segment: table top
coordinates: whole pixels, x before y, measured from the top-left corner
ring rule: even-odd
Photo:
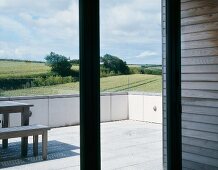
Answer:
[[[0,101],[0,109],[10,108],[17,107],[31,107],[34,105],[30,104],[17,102],[11,101]]]

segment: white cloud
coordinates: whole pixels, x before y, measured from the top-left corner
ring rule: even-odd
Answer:
[[[101,37],[102,51],[101,49],[102,56],[105,52],[109,53],[112,48],[114,52],[117,56],[121,56],[129,60],[132,56],[136,56],[142,51],[151,51],[156,53],[160,51],[161,45],[161,0],[133,0],[122,0],[118,1],[112,0],[104,4],[102,1],[101,20]],[[134,62],[133,60],[128,62]]]
[[[1,58],[11,59],[11,58],[15,59],[19,59],[36,60],[40,60],[43,58],[37,58],[37,56],[42,56],[44,59],[44,57],[47,52],[46,48],[40,47],[30,46],[22,45],[11,43],[0,42],[1,50],[0,49],[0,54]]]
[[[0,0],[0,29],[6,32],[0,32],[1,41],[4,41],[4,46],[1,46],[0,57],[18,57],[29,58],[43,59],[46,54],[52,51],[76,58],[78,58],[79,52],[79,31],[78,0],[5,0]],[[133,56],[138,56],[138,61],[140,58],[139,52],[143,51],[149,51],[155,53],[161,48],[161,21],[160,12],[161,0],[109,0],[111,1],[101,0],[101,54],[110,53],[121,57],[125,60]]]
[[[155,52],[151,51],[145,51],[136,56],[134,57],[137,58],[144,59],[150,57],[159,55]]]
[[[36,3],[36,1],[28,0],[28,2],[25,0],[19,0],[14,3],[10,0],[6,1],[0,1],[0,11],[2,7],[2,11],[0,13],[0,23],[1,21],[0,29],[4,29],[7,35],[8,36],[4,35],[4,45],[5,46],[1,46],[0,58],[11,57],[18,58],[22,57],[26,59],[35,57],[35,59],[40,60],[44,59],[44,56],[51,51],[59,52],[65,55],[74,57],[78,57],[79,30],[78,19],[78,0],[65,0],[60,2],[56,0],[44,3]],[[2,34],[6,34],[0,31],[0,38]],[[38,12],[41,7],[43,12]],[[10,10],[8,9],[15,8],[15,11]],[[13,40],[9,37],[13,34]],[[68,1],[71,3],[63,3]],[[25,8],[25,11],[20,9]],[[65,5],[65,8],[61,7]],[[33,2],[32,4],[29,2]],[[43,15],[40,13],[44,13]]]
[[[0,28],[3,30],[5,30],[9,32],[9,31],[17,34],[23,37],[24,38],[28,38],[30,33],[28,29],[23,25],[19,22],[6,16],[0,16],[0,24],[1,22]]]
[[[25,12],[29,13],[32,15],[37,15],[44,16],[53,14],[57,12],[65,9],[71,4],[72,0],[1,0],[0,3],[0,9],[1,13],[7,14],[10,15],[14,13],[18,13]]]

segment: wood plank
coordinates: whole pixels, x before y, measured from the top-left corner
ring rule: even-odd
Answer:
[[[197,73],[195,74],[204,73],[218,73],[218,69],[217,65],[196,65],[192,66],[182,66],[181,70],[182,74],[189,73],[189,74],[192,73],[190,74]],[[166,67],[163,67],[163,72],[165,75],[166,71]]]
[[[186,144],[202,148],[210,149],[218,151],[218,143],[216,142],[203,139],[201,139],[190,137],[182,137],[182,143],[185,144]]]
[[[199,169],[204,170],[217,170],[217,167],[206,164],[204,164],[197,162],[192,161],[185,159],[183,159],[182,163],[184,167],[191,168],[191,170],[201,170]]]
[[[218,104],[217,99],[209,99],[193,98],[187,98],[183,97],[182,100],[182,105],[193,106],[203,106],[207,107],[218,108]],[[166,97],[163,97],[163,107],[166,108]]]
[[[217,82],[218,78],[218,74],[214,73],[215,74],[204,74],[200,73],[202,74],[182,74],[181,77],[182,81],[185,82],[189,81],[192,82]],[[166,74],[163,74],[163,80],[166,81]]]
[[[211,56],[218,56],[218,48],[213,47],[211,48],[207,48],[195,49],[191,49],[183,50],[181,51],[183,59],[185,57],[196,57]],[[163,49],[164,51],[162,55],[164,59],[166,58],[165,47],[164,43],[163,45]]]
[[[190,145],[183,144],[182,147],[182,151],[185,152],[192,153],[198,155],[207,157],[211,158],[218,159],[218,151],[216,150],[203,148]]]
[[[218,116],[217,108],[208,107],[198,106],[189,106],[183,105],[182,108],[183,113],[189,113],[200,114],[214,116]]]
[[[202,106],[195,106],[183,105],[182,108],[183,113],[196,114],[203,115],[214,116],[218,116],[217,108],[214,108]]]
[[[218,10],[218,6],[216,5],[209,5],[211,6],[206,5],[204,6],[203,6],[199,8],[194,8],[183,11],[181,11],[181,18],[186,18],[195,16],[204,15],[210,14],[217,13]]]
[[[43,130],[31,130],[33,131],[27,130],[29,131],[20,131],[16,133],[15,132],[1,133],[0,134],[0,139],[6,139],[13,138],[24,137],[37,135],[41,135]],[[20,150],[23,151],[23,148]],[[26,152],[26,148],[25,151],[23,152]],[[24,156],[26,155],[21,155]]]
[[[182,90],[182,97],[189,98],[205,99],[216,99],[218,102],[218,91],[215,92],[213,91],[197,90]],[[164,88],[163,93],[165,95],[166,95],[166,91]]]
[[[218,56],[208,56],[204,57],[186,57],[181,59],[182,66],[195,65],[217,65],[218,67]]]
[[[9,117],[9,113],[5,114],[3,114],[3,121],[2,128],[8,128],[9,126],[9,122],[10,124],[9,119],[10,121]],[[3,148],[7,148],[8,146],[8,139],[3,139],[2,144]]]
[[[205,31],[201,32],[193,33],[182,34],[181,37],[182,42],[188,41],[203,40],[207,39],[208,40],[213,39],[217,37],[218,37],[218,28],[217,30],[209,31]]]
[[[211,124],[212,125],[216,125],[217,127],[218,123],[218,118],[217,116],[213,116],[203,115],[196,114],[190,113],[192,114],[188,113],[182,113],[182,121],[189,121],[201,123]]]
[[[33,152],[34,156],[38,156],[38,135],[34,135],[36,136],[33,136]]]
[[[218,56],[218,48],[203,48],[201,49],[194,49],[186,50],[182,50],[182,57],[193,57],[208,56]]]
[[[0,128],[0,134],[7,133],[11,133],[9,132],[14,133],[22,131],[25,131],[38,130],[51,129],[46,126],[42,125],[30,125],[28,126],[20,126],[5,128]]]
[[[215,74],[204,74],[200,73],[202,74],[182,74],[182,80],[185,81],[190,81],[195,82],[193,81],[200,82],[217,82],[218,78],[218,74],[214,73]]]
[[[34,105],[30,104],[17,102],[11,101],[0,101],[0,109],[2,109],[10,107],[10,108],[15,107],[24,107],[22,106],[27,107],[31,107]]]
[[[218,142],[218,134],[207,132],[194,130],[186,129],[182,129],[182,132],[183,136],[190,137],[198,138],[200,139],[204,139],[216,142]]]
[[[218,48],[218,39],[207,39],[205,40],[189,41],[182,42],[181,45],[181,49],[184,50],[189,50],[198,49],[196,50],[200,49],[205,48],[205,49],[210,48]],[[164,43],[162,43],[162,49],[165,53],[166,49],[166,44]],[[184,57],[183,55],[182,57]]]
[[[217,30],[218,26],[218,22],[211,22],[209,23],[205,23],[192,25],[182,26],[181,29],[181,33],[183,34],[188,33],[192,33],[206,31]]]
[[[209,141],[218,142],[218,134],[210,132],[208,132],[197,130],[186,129],[182,129],[182,136],[185,137],[190,137],[194,138],[207,140]],[[166,138],[166,133],[165,129],[163,134],[164,138],[165,140]]]
[[[181,65],[184,66],[200,65],[218,65],[218,56],[211,56],[203,57],[205,56],[201,57],[203,56],[199,57],[186,57],[181,59]],[[163,61],[163,66],[167,65],[166,64],[166,59],[161,60]]]
[[[217,159],[207,157],[203,156],[202,156],[195,154],[184,152],[183,153],[183,158],[185,158],[187,160],[203,164],[216,167],[218,168],[218,163]]]
[[[218,39],[210,39],[208,40],[200,40],[194,41],[182,42],[181,45],[182,50],[187,49],[192,49],[207,48],[216,47],[217,49],[218,45]]]
[[[218,103],[216,99],[209,99],[193,98],[182,98],[182,103],[183,105],[198,106],[204,106],[209,107],[218,108]]]
[[[203,131],[205,132],[209,132],[218,133],[218,126],[213,124],[198,122],[189,121],[185,120],[187,121],[182,121],[182,128],[186,129],[197,130]],[[218,153],[218,150],[217,151]]]
[[[47,158],[47,150],[48,136],[47,131],[44,131],[42,135],[42,151],[43,155],[42,156],[43,160],[46,160]]]
[[[182,89],[201,90],[206,90],[204,91],[209,93],[207,95],[210,96],[215,96],[213,97],[217,96],[218,90],[218,82],[182,82]],[[196,91],[196,92],[203,93],[203,91]],[[194,90],[193,93],[195,93],[195,92]],[[217,97],[216,99],[218,99]],[[204,94],[206,95],[205,93]],[[212,94],[213,93],[215,94]]]
[[[214,12],[216,13],[213,13],[202,15],[195,16],[184,18],[181,19],[181,24],[182,26],[191,25],[199,24],[203,23],[216,22],[218,21],[218,11]]]
[[[194,9],[206,6],[213,6],[217,4],[216,1],[217,0],[211,0],[207,1],[203,0],[200,0],[196,1],[190,1],[182,3],[181,4],[181,9],[182,11],[190,9]]]
[[[193,65],[195,66],[182,66],[181,70],[183,74],[184,73],[218,73],[218,69],[217,65],[199,65],[201,66],[197,65],[198,66]]]

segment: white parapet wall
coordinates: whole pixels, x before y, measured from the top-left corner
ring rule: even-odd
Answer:
[[[162,123],[162,98],[161,94],[147,93],[135,93],[133,92],[128,94],[129,106],[129,119],[134,120],[151,122],[156,123]]]
[[[21,97],[1,98],[1,100],[22,102],[32,104],[35,106],[31,108],[32,114],[30,118],[30,124],[39,124],[46,125],[50,127],[59,127],[64,126],[75,125],[79,124],[79,115],[80,111],[79,96],[77,93],[72,95],[66,95],[44,96],[35,96]],[[120,120],[124,120],[128,119],[128,93],[101,93],[101,122],[113,121]],[[21,122],[20,112],[15,114],[10,114],[10,126],[19,126]]]
[[[123,92],[119,93],[101,93],[101,122],[104,122],[130,119],[135,120],[146,121],[158,123],[162,123],[162,107],[161,96],[159,95],[140,93],[132,93]],[[80,114],[79,96],[77,93],[72,95],[66,95],[44,96],[36,96],[20,97],[0,98],[0,101],[14,101],[32,104],[35,106],[31,108],[32,114],[30,118],[30,124],[39,124],[46,125],[50,127],[59,127],[64,126],[75,125],[79,124],[79,112]],[[20,112],[15,114],[10,114],[10,126],[19,126],[21,122]],[[154,106],[158,109],[154,112]]]

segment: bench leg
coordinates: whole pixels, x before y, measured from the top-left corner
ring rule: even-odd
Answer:
[[[29,108],[24,108],[21,114],[21,126],[28,126],[29,124],[29,120],[30,112]],[[22,137],[21,140],[21,155],[22,157],[26,157],[27,156],[28,148],[28,137]]]
[[[9,114],[4,114],[3,117],[3,121],[2,128],[7,128],[9,125]],[[2,147],[5,148],[3,149],[8,148],[8,139],[3,139],[2,142]]]
[[[47,131],[44,131],[42,135],[42,156],[43,160],[46,160],[47,158],[47,144],[48,138]]]
[[[21,155],[22,157],[26,157],[27,156],[28,148],[28,137],[23,137],[21,140]]]
[[[33,138],[33,152],[34,156],[38,156],[38,135],[34,135]]]

